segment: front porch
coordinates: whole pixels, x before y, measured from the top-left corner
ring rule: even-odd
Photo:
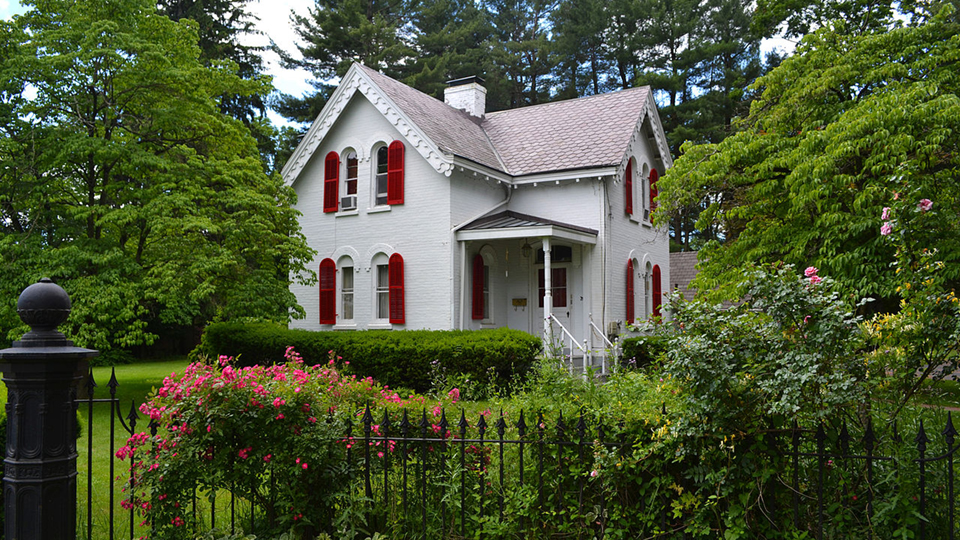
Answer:
[[[605,351],[612,347],[605,337],[602,255],[602,246],[598,242],[598,231],[513,212],[505,212],[474,221],[456,232],[459,268],[457,328],[470,329],[506,327],[525,331],[543,338],[545,350],[566,358],[571,367],[595,364],[597,369],[606,371]]]

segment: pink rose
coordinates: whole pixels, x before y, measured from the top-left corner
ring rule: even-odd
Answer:
[[[881,219],[884,220],[888,220],[890,217],[890,207],[884,207],[882,211]]]
[[[814,276],[818,273],[818,269],[816,267],[810,266],[805,269],[804,273],[805,277],[809,277]]]
[[[892,232],[892,227],[890,223],[891,222],[884,222],[884,223],[881,228],[881,235],[886,236],[890,235]]]
[[[809,278],[811,284],[817,284],[823,281],[822,280],[819,276],[814,275]]]
[[[931,200],[924,198],[919,201],[918,207],[922,212],[926,212],[932,209],[933,204]]]

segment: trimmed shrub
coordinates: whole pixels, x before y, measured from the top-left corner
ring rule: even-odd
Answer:
[[[429,391],[438,374],[461,375],[476,381],[485,381],[505,389],[516,377],[525,378],[541,349],[541,340],[525,332],[505,328],[479,331],[431,331],[427,330],[393,331],[381,330],[350,332],[322,332],[290,329],[271,323],[231,323],[213,323],[205,330],[200,344],[193,354],[215,358],[220,355],[235,356],[239,366],[268,365],[284,361],[278,352],[292,345],[309,365],[327,363],[333,355],[349,373],[372,378],[388,386],[409,388],[419,392]]]

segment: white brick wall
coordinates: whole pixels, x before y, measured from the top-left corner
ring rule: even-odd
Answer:
[[[373,208],[375,146],[403,138],[401,134],[358,92],[347,105],[294,184],[298,197],[297,209],[304,213],[300,223],[311,247],[319,253],[311,264],[315,271],[323,258],[331,257],[339,265],[344,255],[353,258],[355,292],[353,325],[319,325],[319,288],[296,285],[290,287],[308,315],[291,326],[313,330],[389,327],[374,322],[376,269],[371,266],[376,253],[400,253],[405,261],[405,325],[391,325],[399,329],[447,329],[460,327],[480,328],[485,326],[471,318],[471,267],[474,255],[486,244],[492,255],[493,326],[507,326],[539,333],[542,327],[536,292],[536,269],[532,259],[521,256],[522,239],[470,242],[465,248],[466,282],[461,284],[461,254],[453,230],[503,202],[507,195],[506,187],[471,171],[455,170],[450,178],[438,173],[408,143],[405,154],[404,205]],[[508,205],[497,207],[495,212],[507,210],[597,230],[599,242],[608,246],[575,245],[568,286],[573,298],[571,329],[580,340],[589,335],[588,315],[605,331],[607,322],[624,320],[627,257],[638,258],[638,273],[647,259],[661,268],[664,295],[670,286],[667,234],[643,223],[639,176],[633,221],[624,214],[624,182],[609,177],[524,185],[512,191]],[[342,154],[349,147],[359,155],[358,210],[326,215],[322,212],[324,158],[330,150]],[[645,162],[652,166],[655,149],[645,136],[637,136],[629,148],[641,171]],[[638,278],[636,289],[636,315],[643,316],[643,282]],[[513,306],[513,298],[527,300],[526,307]],[[529,238],[534,252],[540,247],[539,239]]]
[[[298,195],[297,209],[302,212],[301,225],[311,247],[319,252],[312,264],[315,270],[322,259],[345,253],[357,253],[355,281],[355,323],[357,329],[369,328],[374,315],[375,269],[370,266],[376,252],[400,253],[404,259],[406,324],[392,327],[410,329],[429,328],[434,329],[449,328],[452,324],[450,310],[445,307],[451,305],[450,209],[450,181],[431,167],[408,144],[405,153],[404,205],[372,208],[375,167],[373,147],[402,137],[362,95],[356,94],[316,151],[294,185]],[[359,153],[358,211],[339,215],[323,213],[323,166],[325,157],[330,150],[340,153],[351,146]],[[307,313],[306,318],[293,323],[294,327],[312,329],[331,329],[330,325],[319,325],[318,287],[293,286],[292,290]]]

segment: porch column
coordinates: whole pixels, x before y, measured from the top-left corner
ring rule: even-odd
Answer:
[[[552,325],[550,319],[552,312],[552,283],[550,238],[542,238],[542,246],[544,254],[544,310],[543,314],[544,318],[544,339],[548,341],[545,345],[545,350],[548,350],[546,346],[552,341]]]

